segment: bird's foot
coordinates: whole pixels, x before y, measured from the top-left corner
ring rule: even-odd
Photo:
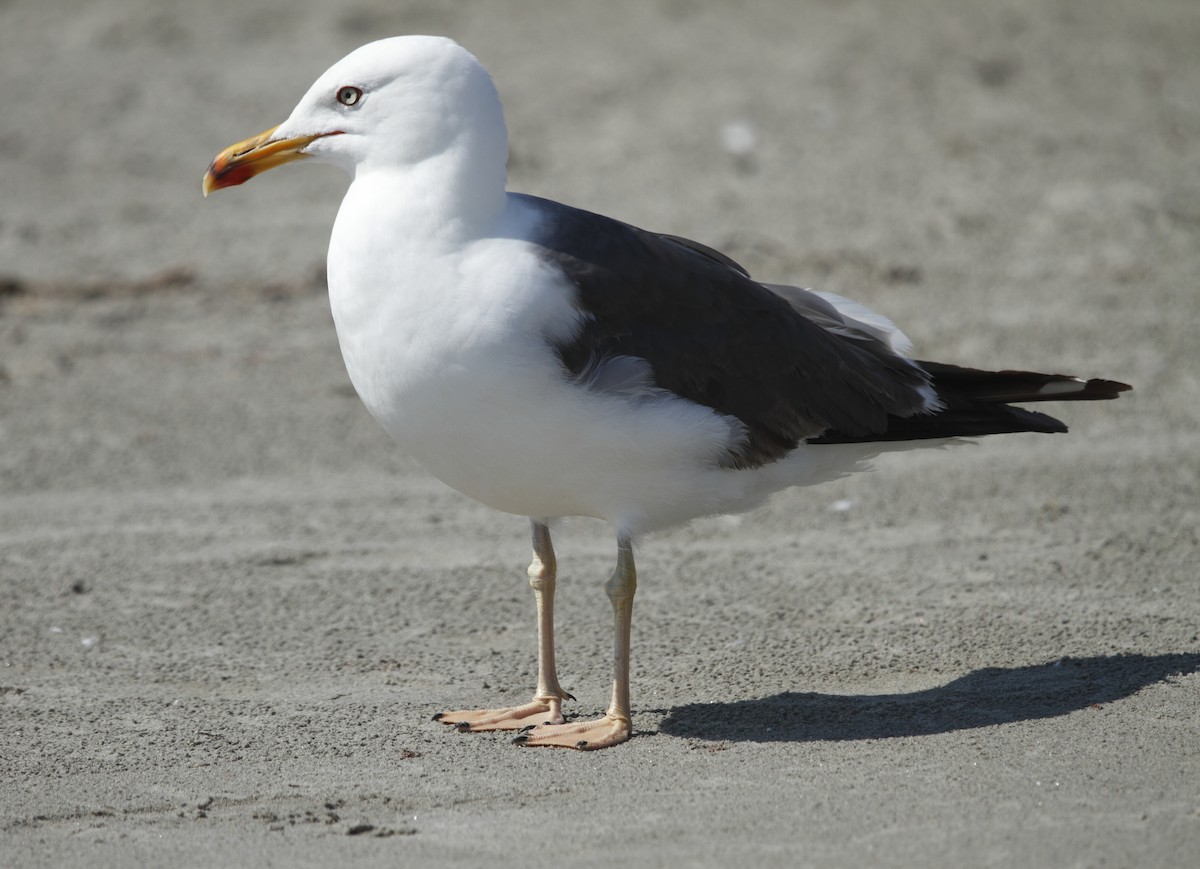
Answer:
[[[632,730],[630,721],[627,717],[610,713],[598,719],[575,722],[532,726],[513,739],[514,744],[527,747],[544,746],[572,748],[582,750],[594,750],[609,747],[625,742],[630,738]]]
[[[564,698],[535,697],[531,702],[520,706],[492,709],[453,711],[442,712],[433,716],[433,720],[452,726],[461,732],[481,732],[501,730],[522,730],[545,725],[560,725],[565,721],[561,708],[563,699],[575,699],[568,693]]]

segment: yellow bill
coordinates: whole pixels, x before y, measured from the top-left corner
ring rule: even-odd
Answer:
[[[334,133],[315,134],[282,139],[273,139],[276,127],[248,139],[234,144],[217,155],[208,168],[202,180],[202,191],[205,197],[212,191],[242,184],[258,174],[275,167],[307,156],[302,150],[317,139]]]

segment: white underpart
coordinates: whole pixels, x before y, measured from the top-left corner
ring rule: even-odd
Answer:
[[[721,460],[745,433],[740,422],[670,394],[646,394],[644,370],[634,361],[597,375],[613,382],[583,384],[567,379],[551,342],[570,338],[582,324],[573,287],[527,243],[542,216],[527,202],[505,194],[506,133],[498,98],[487,74],[467,52],[443,39],[405,38],[367,45],[324,74],[281,128],[283,136],[343,129],[345,134],[318,139],[309,152],[351,170],[354,176],[333,229],[328,260],[331,306],[347,371],[366,407],[391,435],[436,478],[495,509],[542,519],[579,515],[608,519],[621,533],[632,535],[704,515],[749,509],[780,488],[830,479],[855,469],[881,445],[802,447],[781,461],[751,471],[721,468]],[[831,304],[873,329],[889,331],[898,348],[908,344],[889,321],[839,297],[825,296]],[[330,101],[342,84],[365,84],[362,105],[345,112]]]

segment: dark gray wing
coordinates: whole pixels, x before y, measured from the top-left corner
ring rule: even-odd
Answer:
[[[867,332],[834,333],[800,313],[786,298],[749,278],[743,269],[724,255],[689,240],[658,235],[599,215],[533,197],[521,197],[545,216],[538,241],[547,257],[577,287],[579,307],[589,316],[578,336],[556,347],[567,370],[579,378],[607,359],[633,358],[647,361],[656,386],[740,420],[748,432],[747,442],[726,463],[738,467],[757,466],[783,457],[805,439],[832,430],[863,440],[886,430],[890,418],[911,416],[925,408],[929,382],[927,374]]]

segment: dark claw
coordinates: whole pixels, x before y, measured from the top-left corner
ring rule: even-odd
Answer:
[[[454,724],[455,729],[460,732],[470,732],[471,724],[465,721],[461,721]]]
[[[588,743],[586,740],[580,740],[574,745],[578,749],[583,749],[587,747]]]
[[[512,739],[512,744],[517,745],[524,745],[528,740],[530,736],[524,735],[518,735]]]
[[[445,713],[444,712],[440,712],[433,715],[431,720],[436,722],[441,721]]]
[[[569,693],[565,693],[565,699],[568,699],[572,701],[576,701],[576,699],[573,695]]]
[[[532,724],[520,728],[519,733],[525,733],[535,728],[538,725]]]

